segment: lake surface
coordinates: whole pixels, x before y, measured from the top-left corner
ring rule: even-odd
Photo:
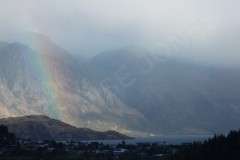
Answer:
[[[170,135],[168,136],[158,136],[140,137],[135,137],[135,139],[124,140],[126,144],[146,143],[148,142],[152,143],[157,142],[165,144],[172,144],[176,145],[184,143],[190,143],[196,141],[201,142],[205,140],[207,140],[212,137],[214,136],[212,135]],[[105,144],[109,144],[109,145],[113,144],[117,144],[122,143],[122,140],[90,140],[88,141],[83,141],[81,142],[89,143],[93,142],[97,142]]]

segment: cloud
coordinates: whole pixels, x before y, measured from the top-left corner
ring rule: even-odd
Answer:
[[[50,37],[60,45],[72,52],[91,56],[97,53],[105,50],[118,48],[129,44],[140,45],[153,50],[156,46],[167,43],[168,47],[174,44],[170,41],[174,41],[181,48],[174,51],[177,55],[186,50],[194,52],[195,57],[202,57],[207,58],[210,53],[203,56],[200,52],[199,46],[210,48],[209,53],[213,46],[221,51],[222,44],[229,43],[224,40],[224,35],[233,35],[227,39],[230,39],[231,44],[239,40],[233,36],[240,32],[239,25],[239,1],[235,0],[230,1],[216,0],[201,0],[196,1],[184,0],[180,1],[176,0],[85,0],[73,0],[69,1],[63,0],[53,0],[49,1],[45,0],[2,0],[0,3],[0,34],[1,40],[14,41],[21,37],[19,33],[27,31],[33,31],[43,33]],[[188,43],[181,45],[177,40],[188,37]],[[226,53],[219,53],[218,57],[226,58]],[[238,46],[234,44],[232,51],[238,51]],[[186,52],[184,56],[189,57],[194,56]],[[240,57],[235,54],[235,59]],[[185,34],[185,36],[181,37],[181,34]]]

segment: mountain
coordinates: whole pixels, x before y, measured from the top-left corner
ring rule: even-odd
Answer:
[[[48,115],[49,117],[58,119],[69,124],[79,127],[85,127],[101,131],[108,130],[116,130],[120,132],[129,134],[142,132],[141,124],[148,124],[148,122],[142,114],[136,110],[126,105],[106,87],[101,83],[102,75],[97,69],[86,61],[74,57],[66,51],[44,36],[37,34],[36,37],[33,33],[30,46],[19,43],[12,43],[0,42],[0,106],[1,110],[0,117],[15,117],[40,114]]]
[[[0,124],[3,124],[7,126],[11,132],[15,134],[18,138],[22,139],[26,139],[30,137],[34,138],[39,141],[50,140],[66,141],[67,140],[102,140],[125,139],[129,139],[130,137],[124,135],[114,131],[108,131],[102,132],[94,131],[90,129],[86,128],[77,128],[68,124],[62,122],[58,120],[49,118],[49,117],[41,115],[30,115],[32,116],[19,117],[15,118],[13,117],[8,118],[0,119]]]
[[[188,62],[163,53],[154,53],[143,48],[134,46],[129,46],[113,51],[109,51],[101,53],[89,60],[83,59],[72,55],[44,35],[32,33],[26,44],[0,42],[0,118],[13,117],[20,117],[28,115],[46,115],[52,118],[60,120],[73,126],[84,128],[89,128],[100,131],[109,130],[115,130],[129,135],[150,134],[193,134],[226,133],[232,129],[238,129],[240,120],[240,70],[226,67],[222,68]]]
[[[168,134],[190,134],[225,133],[232,129],[238,129],[240,125],[240,70],[236,69],[214,67],[201,64],[195,64],[177,59],[168,55],[153,53],[143,48],[129,46],[118,50],[105,52],[99,54],[91,59],[91,63],[104,72],[106,81],[105,86],[107,87],[127,105],[135,109],[144,115],[148,120],[152,122],[153,127],[157,133]]]

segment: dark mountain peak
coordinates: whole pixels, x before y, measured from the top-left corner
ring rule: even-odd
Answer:
[[[37,122],[43,121],[47,121],[51,119],[51,118],[45,115],[29,115],[25,116],[17,117],[12,117],[4,118],[0,120],[1,122],[5,122],[6,120],[6,122],[17,123],[19,122],[20,124],[20,120],[22,123],[23,121],[25,122],[29,122],[36,121],[34,122],[39,121]]]
[[[49,119],[51,118],[45,115],[30,115],[25,117],[30,118],[42,118]]]
[[[24,116],[23,118],[31,120],[31,119],[34,120],[47,120],[51,118],[45,115],[27,115],[29,116]]]
[[[114,139],[128,139],[129,137],[115,131],[110,131],[102,132],[96,131],[86,128],[77,128],[75,127],[55,119],[49,118],[48,116],[42,115],[27,115],[29,116],[19,117],[12,117],[8,118],[0,119],[0,124],[6,125],[12,133],[13,132],[19,138],[23,138],[26,133],[30,133],[35,135],[35,136],[39,138],[38,140],[53,140],[51,139],[58,140],[81,140]]]

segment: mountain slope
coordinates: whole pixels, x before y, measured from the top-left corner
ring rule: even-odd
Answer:
[[[106,84],[121,100],[141,113],[154,124],[155,130],[159,133],[186,134],[212,133],[217,132],[227,132],[231,129],[237,129],[240,125],[240,75],[240,70],[217,68],[202,65],[198,65],[176,60],[173,58],[162,55],[157,55],[139,47],[126,47],[115,51],[102,53],[91,59],[91,62],[105,73],[108,80]]]
[[[15,118],[13,117],[2,119],[0,119],[0,124],[3,124],[7,126],[11,132],[15,134],[17,138],[23,139],[30,135],[38,139],[35,139],[39,141],[50,140],[56,140],[60,141],[73,140],[100,140],[108,139],[106,140],[117,139],[128,139],[129,137],[114,131],[97,132],[87,128],[77,128],[62,122],[58,120],[52,119],[46,116],[40,115],[30,115],[32,116],[20,117]]]
[[[62,49],[58,48],[52,49],[58,45],[48,45],[52,50],[35,47],[31,47],[17,43],[6,43],[2,42],[0,46],[0,99],[1,117],[20,116],[35,114],[44,114],[63,121],[75,126],[82,127],[86,127],[98,130],[105,130],[112,129],[124,132],[138,132],[140,129],[140,124],[145,124],[147,122],[143,115],[137,111],[127,106],[107,88],[99,83],[99,77],[101,77],[96,70],[87,63],[75,58]],[[44,38],[39,41],[33,42],[39,46],[46,46],[47,40],[42,44],[41,44]],[[58,51],[53,53],[44,53],[51,50]]]

